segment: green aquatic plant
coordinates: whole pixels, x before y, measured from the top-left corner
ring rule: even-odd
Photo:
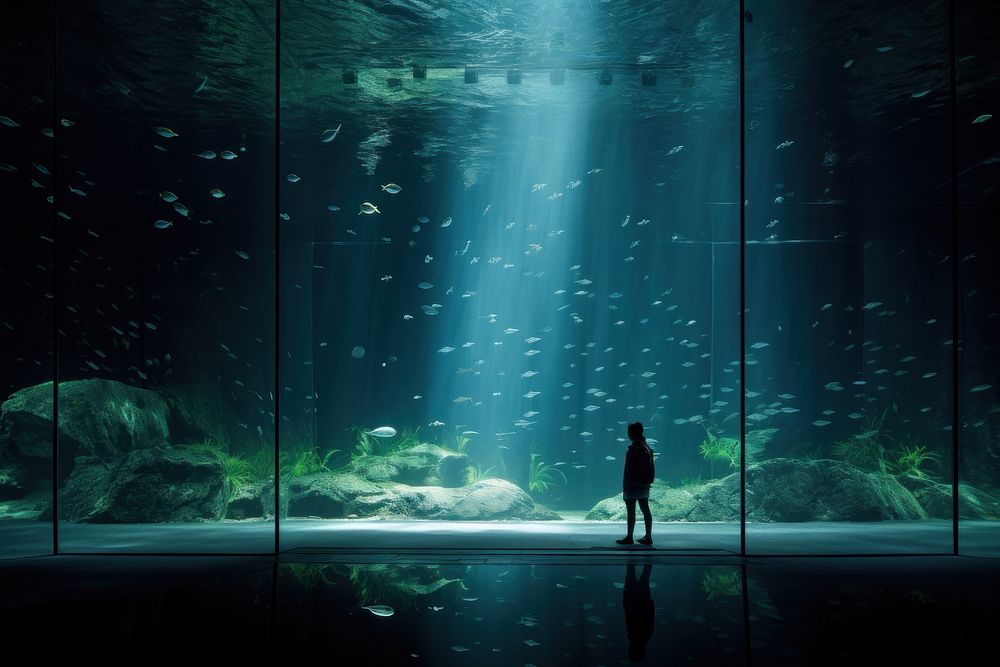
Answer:
[[[210,437],[200,442],[177,445],[188,451],[208,454],[217,458],[220,463],[224,492],[227,499],[232,499],[242,487],[252,484],[267,482],[272,479],[274,472],[273,450],[266,448],[257,449],[250,457],[230,453],[227,439]]]
[[[382,438],[371,435],[371,429],[363,426],[354,426],[347,429],[354,432],[355,438],[355,445],[351,455],[351,461],[368,456],[386,456],[415,446],[420,444],[419,433],[419,426],[415,429],[404,429],[396,436],[389,438]]]
[[[883,438],[887,437],[882,427],[887,409],[879,416],[867,416],[863,429],[844,440],[836,441],[833,447],[834,456],[862,470],[882,472],[887,472],[889,467],[886,449],[882,442]]]
[[[399,439],[392,443],[392,451],[398,451],[408,449],[421,444],[419,437],[419,426],[414,429],[406,428],[402,429]]]
[[[470,441],[470,438],[460,433],[455,436],[455,442],[454,446],[449,448],[459,453],[464,453],[467,445]]]
[[[800,458],[805,461],[815,461],[824,458],[821,446],[814,446],[803,450]]]
[[[473,466],[469,469],[471,470],[469,477],[469,483],[474,483],[485,479],[497,477],[493,474],[494,467],[492,466],[484,470],[481,466]]]
[[[940,462],[940,456],[936,453],[932,452],[928,452],[926,446],[922,445],[918,445],[912,447],[904,445],[898,458],[895,468],[898,475],[906,475],[923,479],[929,479],[930,477],[924,469],[925,465],[929,462]]]
[[[354,432],[355,436],[355,445],[351,456],[352,460],[375,454],[377,445],[374,437],[369,434],[369,428],[355,426],[348,429]]]
[[[715,434],[718,428],[702,424],[707,436],[699,447],[702,456],[709,462],[720,461],[727,463],[731,469],[739,469],[741,462],[741,448],[739,439]],[[747,456],[749,461],[759,460],[767,443],[772,439],[777,430],[772,428],[747,431],[745,435],[747,446]]]
[[[274,455],[273,448],[260,448],[247,458],[247,464],[251,481],[256,482],[262,482],[271,480],[274,474]]]
[[[340,451],[339,449],[332,449],[322,455],[318,447],[314,447],[296,452],[291,452],[290,466],[285,466],[288,470],[288,475],[292,477],[298,477],[319,472],[329,472],[332,470],[326,465],[332,456]]]
[[[229,453],[219,453],[219,459],[222,465],[223,479],[227,499],[232,498],[240,488],[253,482],[252,468],[249,461],[241,457],[228,454]]]
[[[728,463],[731,468],[736,469],[740,468],[740,444],[738,438],[722,437],[716,436],[710,429],[706,428],[706,437],[701,444],[699,449],[703,457],[708,461],[722,461]]]
[[[544,493],[548,491],[550,487],[559,482],[560,477],[564,485],[568,482],[565,476],[556,466],[545,464],[540,455],[534,452],[530,453],[529,470],[529,491],[539,493]]]
[[[696,477],[682,477],[680,483],[680,487],[696,486],[704,484],[701,474]]]
[[[701,586],[708,600],[714,600],[719,597],[741,595],[742,587],[739,568],[724,566],[712,566],[707,568],[703,576]]]

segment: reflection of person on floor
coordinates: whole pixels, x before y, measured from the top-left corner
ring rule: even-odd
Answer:
[[[619,544],[633,544],[633,534],[636,518],[635,510],[637,502],[644,516],[645,536],[637,540],[642,544],[651,545],[652,517],[648,501],[650,489],[655,473],[654,468],[653,454],[643,434],[643,426],[639,421],[628,424],[627,432],[631,442],[626,452],[623,479],[623,498],[626,504],[627,514],[627,536],[615,541]]]
[[[644,564],[641,577],[636,581],[635,563],[628,563],[623,594],[623,605],[627,635],[629,642],[628,656],[631,661],[638,662],[644,658],[646,645],[652,635],[655,622],[654,604],[651,596],[649,582],[651,571],[651,563]]]

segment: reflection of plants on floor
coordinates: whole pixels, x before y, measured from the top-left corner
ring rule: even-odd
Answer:
[[[889,467],[886,449],[882,442],[887,436],[883,429],[883,425],[887,408],[879,415],[866,415],[864,424],[861,430],[844,440],[836,441],[833,447],[834,456],[860,469],[868,471],[887,472]]]
[[[349,579],[359,599],[360,605],[385,604],[398,608],[415,606],[417,597],[431,594],[457,582],[454,593],[460,592],[461,579],[450,579],[442,576],[439,566],[405,566],[382,564],[350,565]]]
[[[703,575],[701,586],[708,600],[714,600],[718,597],[740,595],[742,590],[739,568],[724,566],[709,566]]]
[[[333,572],[332,564],[300,563],[288,563],[286,567],[296,583],[307,589],[313,589],[321,585],[334,585],[336,582],[329,579],[326,573]]]
[[[540,454],[533,451],[530,453],[528,487],[530,492],[537,493],[545,493],[553,486],[560,483],[566,484],[567,480],[564,474],[556,466],[545,464]]]

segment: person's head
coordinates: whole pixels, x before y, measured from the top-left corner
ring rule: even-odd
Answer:
[[[634,422],[629,424],[627,429],[628,437],[633,441],[644,441],[645,439],[643,435],[643,425],[639,422]]]

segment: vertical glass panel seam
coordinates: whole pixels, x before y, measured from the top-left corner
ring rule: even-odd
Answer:
[[[274,493],[275,501],[274,518],[274,552],[277,557],[280,547],[280,472],[279,468],[280,454],[280,402],[281,394],[279,377],[280,361],[280,225],[280,190],[279,185],[280,163],[280,86],[281,68],[280,47],[281,33],[280,28],[281,6],[280,0],[276,0],[275,9],[275,135],[274,174],[275,186],[274,197],[275,209],[273,218],[274,230],[274,314]]]
[[[745,344],[746,292],[745,278],[746,264],[745,203],[746,198],[745,153],[745,27],[744,0],[739,1],[739,49],[740,69],[739,73],[740,137],[740,196],[739,200],[740,220],[740,338],[740,391],[741,395],[740,406],[740,556],[746,556],[746,450],[745,442],[746,418],[745,363],[746,359]]]
[[[52,365],[53,396],[52,415],[52,463],[51,467],[52,505],[53,555],[59,554],[58,513],[58,420],[59,348],[58,322],[59,306],[59,220],[58,216],[59,204],[59,167],[58,163],[60,127],[57,103],[58,95],[59,45],[59,0],[53,0],[53,72],[52,95],[53,132],[52,151],[52,235],[53,241],[52,268],[52,318],[51,327],[53,360]]]
[[[955,0],[949,0],[948,5],[949,70],[950,80],[950,164],[951,186],[950,191],[952,310],[952,343],[951,347],[952,377],[952,427],[951,431],[952,469],[953,555],[959,555],[959,443],[961,424],[960,404],[959,347],[961,338],[959,334],[959,300],[961,293],[959,287],[959,256],[957,158],[957,72],[955,40]]]

